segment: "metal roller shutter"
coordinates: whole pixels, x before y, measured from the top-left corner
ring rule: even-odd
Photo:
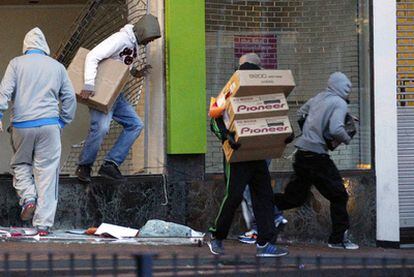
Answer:
[[[414,227],[414,1],[409,1],[401,0],[397,2],[397,85],[398,125],[398,154],[399,188],[400,228],[405,228]]]

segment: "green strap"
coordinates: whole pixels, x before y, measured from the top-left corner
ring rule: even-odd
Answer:
[[[210,124],[211,130],[214,134],[219,140],[223,140],[222,134],[219,127],[218,126],[216,121],[213,117],[210,121]]]
[[[227,180],[226,184],[226,188],[225,195],[221,204],[218,215],[217,216],[214,223],[214,227],[209,228],[209,229],[211,232],[215,232],[216,231],[217,221],[221,214],[225,203],[229,195],[230,174],[231,172],[230,163],[226,163],[225,167],[225,175]]]

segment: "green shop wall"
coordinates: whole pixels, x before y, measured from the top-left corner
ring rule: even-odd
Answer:
[[[205,4],[204,0],[166,0],[166,18],[165,22],[166,32],[167,92],[167,154],[199,154],[206,153],[206,129],[205,125],[206,119],[206,72],[205,49]]]

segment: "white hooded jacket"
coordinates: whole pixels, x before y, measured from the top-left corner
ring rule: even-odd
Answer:
[[[128,65],[132,65],[134,59],[138,58],[138,43],[133,30],[134,26],[130,24],[126,24],[119,32],[113,34],[93,48],[88,54],[85,61],[84,80],[84,89],[94,91],[95,81],[99,62],[108,58],[115,59]]]

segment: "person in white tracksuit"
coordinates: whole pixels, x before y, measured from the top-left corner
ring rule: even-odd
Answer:
[[[92,109],[90,109],[90,129],[79,158],[76,174],[80,181],[88,183],[91,181],[91,168],[96,159],[99,150],[104,138],[109,130],[112,118],[123,127],[123,130],[112,148],[105,157],[103,163],[98,172],[102,176],[114,180],[124,180],[119,168],[127,156],[130,149],[143,128],[143,123],[136,113],[135,109],[129,104],[122,92],[115,102],[112,109],[108,114]],[[132,66],[133,61],[137,58],[138,45],[144,45],[161,36],[159,25],[157,18],[149,14],[142,17],[135,25],[129,24],[125,25],[120,31],[110,36],[99,44],[88,53],[85,62],[84,85],[81,96],[84,100],[94,95],[94,88],[98,65],[104,59],[111,58]],[[141,70],[131,67],[130,73],[135,77],[144,77],[150,67],[146,65]]]
[[[11,121],[12,145],[14,152],[11,162],[11,172],[13,176],[13,184],[19,197],[22,208],[20,216],[23,221],[32,219],[33,226],[37,228],[39,235],[47,235],[54,222],[58,199],[59,168],[61,152],[61,129],[73,120],[76,110],[76,100],[74,90],[64,66],[49,56],[50,52],[45,36],[39,28],[34,28],[25,35],[23,46],[23,55],[11,60],[0,85],[0,130],[2,130],[1,119],[4,111],[8,109],[10,100],[12,105]]]

